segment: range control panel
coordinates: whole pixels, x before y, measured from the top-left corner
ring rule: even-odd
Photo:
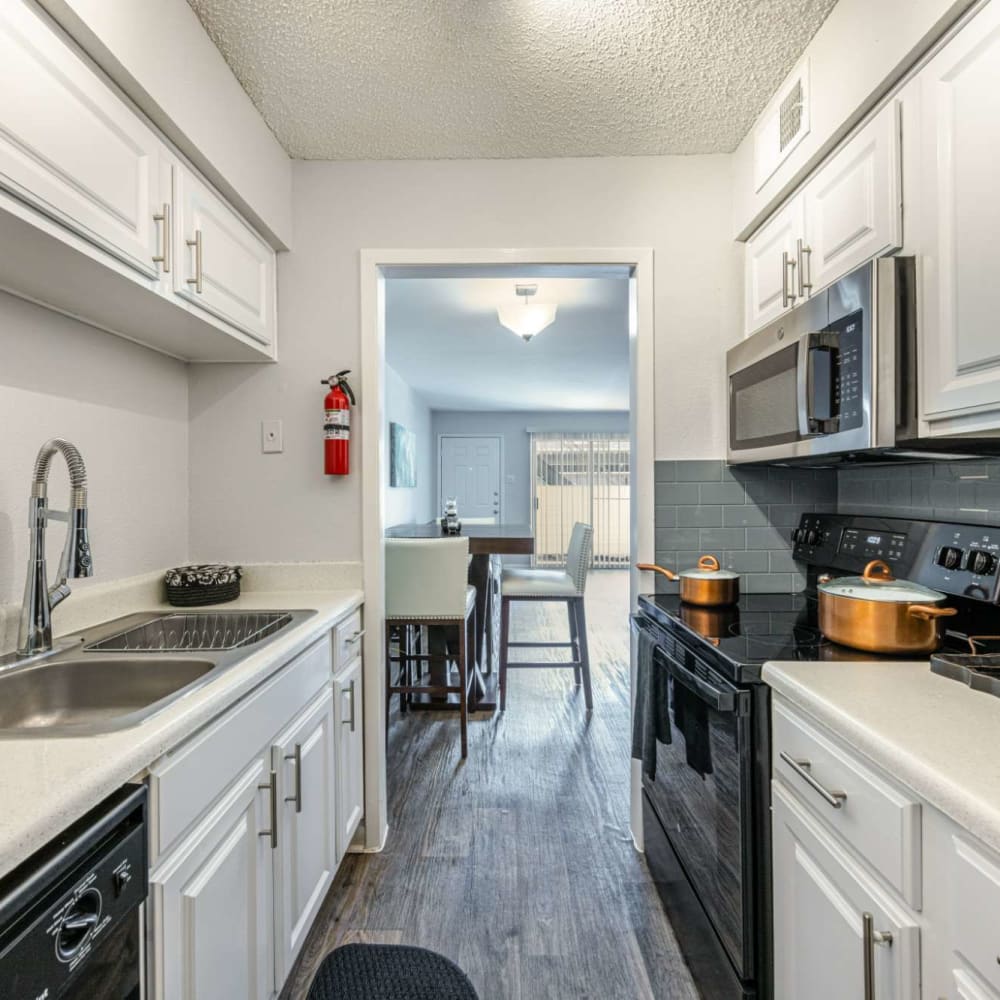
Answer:
[[[886,562],[897,577],[911,579],[944,593],[992,603],[1000,603],[1000,528],[962,524],[831,514],[805,514],[791,534],[794,557],[813,566],[845,572],[860,573],[869,562],[876,559]]]

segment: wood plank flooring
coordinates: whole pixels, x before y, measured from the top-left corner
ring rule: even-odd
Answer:
[[[511,671],[506,714],[472,719],[468,762],[460,763],[457,718],[452,714],[411,713],[401,718],[393,711],[389,757],[390,836],[384,852],[345,858],[282,999],[303,1000],[318,962],[332,948],[348,942],[403,943],[429,947],[454,959],[471,978],[483,1000],[698,1000],[642,858],[633,847],[629,831],[629,738],[627,574],[606,571],[590,574],[587,607],[596,711],[588,718],[571,670]],[[563,607],[523,604],[514,607],[512,638],[559,640],[568,635]]]

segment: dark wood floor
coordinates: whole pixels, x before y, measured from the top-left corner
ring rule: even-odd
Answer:
[[[605,1000],[695,1000],[697,996],[641,856],[633,848],[629,831],[629,789],[627,577],[623,571],[591,574],[587,600],[596,710],[589,718],[569,670],[511,672],[507,713],[471,723],[469,761],[460,764],[457,719],[452,715],[420,713],[392,719],[389,760],[390,833],[385,852],[346,858],[283,997],[302,1000],[318,961],[332,948],[351,941],[413,944],[438,950],[462,965],[484,1000],[561,1000],[566,997]],[[554,606],[518,605],[513,615],[517,637],[564,638],[564,613]]]

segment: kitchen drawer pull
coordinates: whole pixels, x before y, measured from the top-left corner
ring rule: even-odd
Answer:
[[[824,787],[810,772],[811,764],[809,760],[792,758],[788,753],[782,751],[779,756],[788,766],[812,788],[834,809],[840,809],[847,798],[847,793],[840,791],[831,791]]]
[[[202,295],[203,287],[203,256],[202,233],[199,228],[195,233],[193,240],[186,240],[187,246],[194,248],[195,277],[185,279],[188,285],[194,285],[195,292]]]
[[[293,754],[286,754],[283,758],[287,761],[294,761],[295,774],[294,795],[285,798],[285,802],[294,802],[296,813],[302,813],[302,761],[301,754],[302,748],[300,743],[295,743]]]
[[[162,223],[163,232],[162,251],[158,254],[152,257],[153,262],[163,264],[163,273],[171,273],[171,235],[170,212],[170,204],[166,201],[162,207],[162,211],[153,215],[154,221]]]
[[[351,645],[355,644],[365,635],[366,631],[364,628],[355,632],[349,637],[345,638],[345,643]]]
[[[277,770],[271,769],[268,784],[258,785],[258,790],[269,790],[270,829],[259,831],[259,836],[269,836],[271,849],[276,849],[278,845],[278,817],[277,794]]]
[[[879,932],[874,929],[874,919],[871,913],[865,911],[862,916],[863,926],[863,965],[864,987],[864,1000],[876,1000],[875,993],[875,945],[891,946],[893,941],[893,934],[887,931]]]

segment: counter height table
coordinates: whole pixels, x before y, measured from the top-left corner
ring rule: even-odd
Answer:
[[[459,536],[468,538],[471,557],[468,582],[476,587],[476,612],[477,620],[474,676],[469,707],[470,711],[492,711],[496,710],[499,645],[499,567],[492,557],[507,555],[531,555],[534,551],[534,536],[530,524],[463,524]],[[438,520],[429,523],[397,525],[386,530],[386,537],[427,539],[445,537]],[[442,699],[430,699],[411,707],[444,708],[458,707],[457,703],[442,703]],[[433,683],[445,684],[443,663],[432,663]]]

